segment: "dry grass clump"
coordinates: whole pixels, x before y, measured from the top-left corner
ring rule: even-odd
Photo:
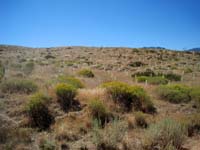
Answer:
[[[83,69],[79,71],[78,74],[79,75],[84,77],[93,78],[94,76],[94,72],[93,74],[92,70],[88,69]]]
[[[154,106],[149,97],[142,87],[138,86],[129,86],[128,84],[120,82],[109,82],[103,84],[102,87],[106,89],[109,95],[111,95],[112,98],[114,102],[118,104],[126,111],[131,111],[133,107],[135,109],[133,110],[138,110],[149,113],[154,113],[156,110]]]
[[[160,122],[150,125],[149,130],[148,128],[145,135],[144,144],[144,149],[147,150],[157,150],[158,148],[161,150],[173,150],[180,149],[184,142],[185,138],[186,134],[187,136],[187,131],[186,127],[182,124],[174,120],[168,118],[166,119],[160,121]]]
[[[104,128],[103,129],[99,126],[98,121],[95,121],[93,127],[92,134],[93,132],[93,141],[97,148],[97,150],[103,150],[107,149],[112,150],[116,150],[118,147],[118,145],[122,140],[127,130],[128,126],[125,122],[118,120],[114,120],[113,122],[109,124]]]
[[[0,86],[2,91],[2,92],[9,93],[24,93],[28,94],[31,93],[36,92],[38,87],[37,86],[35,83],[29,80],[21,79],[14,79],[10,80],[6,80],[2,82]]]
[[[27,112],[32,126],[37,127],[42,130],[49,128],[49,127],[52,123],[54,120],[54,118],[50,112],[47,105],[50,99],[49,97],[41,93],[36,93],[30,97],[30,100],[28,104],[27,105]]]
[[[191,99],[190,93],[191,89],[188,86],[179,84],[172,84],[170,85],[163,85],[158,87],[157,89],[159,96],[163,99],[168,101],[172,103],[181,103],[185,102],[186,103],[190,101]]]
[[[53,139],[49,136],[47,135],[45,135],[39,138],[39,140],[38,145],[40,149],[41,150],[54,150],[58,149],[57,143],[56,143],[54,139]]]

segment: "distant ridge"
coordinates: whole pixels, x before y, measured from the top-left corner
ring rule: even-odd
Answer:
[[[200,52],[200,48],[194,48],[187,50],[188,51],[193,51]]]

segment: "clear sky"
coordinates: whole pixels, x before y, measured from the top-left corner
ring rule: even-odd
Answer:
[[[173,49],[185,49],[195,47],[200,47],[200,0],[0,0],[0,44],[6,44],[27,46],[34,47],[43,47],[76,45],[89,46],[114,46],[133,47],[156,46],[160,46]]]

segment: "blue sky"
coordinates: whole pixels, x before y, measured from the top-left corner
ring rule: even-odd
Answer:
[[[71,45],[94,46],[115,46],[132,47],[155,46],[160,46],[175,49],[185,49],[195,47],[200,47],[200,0],[0,0],[0,44],[6,44],[36,47],[66,46]]]

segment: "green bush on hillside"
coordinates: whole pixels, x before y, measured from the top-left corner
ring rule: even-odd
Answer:
[[[72,105],[72,103],[75,97],[76,93],[76,88],[73,86],[68,84],[62,83],[61,83],[57,85],[56,88],[56,93],[58,101],[60,104],[61,108],[65,111],[67,111]]]
[[[49,128],[49,127],[52,123],[54,121],[54,117],[51,114],[49,110],[47,105],[50,98],[41,93],[37,93],[33,95],[32,95],[28,104],[27,105],[27,110],[29,118],[33,126],[37,127],[42,130],[45,129]]]
[[[94,76],[94,72],[93,74],[92,70],[88,69],[83,69],[79,71],[78,74],[79,75],[84,77],[93,78]]]
[[[171,81],[181,81],[181,75],[180,75],[173,73],[169,73],[164,75],[166,79],[170,80]]]
[[[96,120],[102,125],[104,125],[107,121],[108,123],[109,119],[110,113],[109,113],[107,108],[103,102],[99,99],[93,99],[95,100],[91,100],[89,104],[89,110],[90,114],[94,120]]]
[[[30,61],[31,62],[26,63],[23,68],[23,72],[27,75],[31,74],[33,70],[35,65],[34,66],[34,62]]]
[[[150,77],[148,76],[140,76],[138,77],[137,78],[138,82],[146,82],[146,80],[148,84],[158,85],[161,84],[167,84],[168,82],[168,80],[163,77],[159,76]]]
[[[159,86],[157,90],[160,97],[172,103],[176,103],[189,102],[191,99],[190,93],[191,89],[188,86],[184,85],[177,84],[174,84],[170,85],[163,85]]]
[[[194,102],[195,107],[200,111],[200,87],[194,87],[196,88],[192,88],[191,93],[190,92],[191,97]]]
[[[0,82],[4,76],[5,72],[5,69],[2,63],[0,61]]]
[[[14,79],[10,80],[6,80],[1,83],[1,88],[2,92],[9,93],[24,93],[28,94],[36,91],[37,89],[37,85],[31,81],[30,80],[18,79]]]
[[[138,86],[129,86],[128,84],[120,82],[110,82],[102,84],[102,87],[106,88],[109,94],[111,95],[114,102],[120,104],[124,110],[129,111],[131,111],[133,107],[136,110],[141,110],[146,112],[155,111],[155,109],[152,102],[151,102],[150,98],[142,88]]]
[[[62,83],[66,83],[71,85],[75,87],[76,88],[83,88],[84,86],[82,82],[78,79],[74,77],[70,76],[65,76],[63,75],[58,77],[58,81]]]

